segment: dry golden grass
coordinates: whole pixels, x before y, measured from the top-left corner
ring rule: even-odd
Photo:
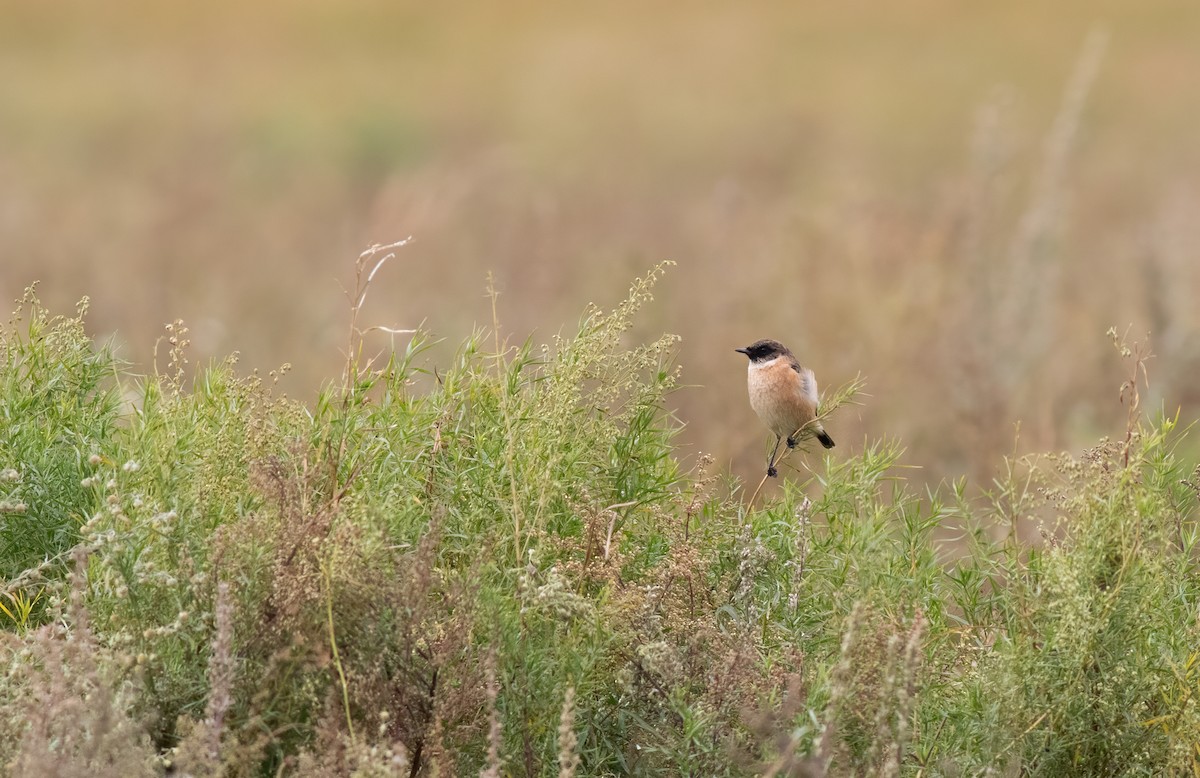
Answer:
[[[864,3],[653,6],[465,3],[443,6],[375,2],[169,5],[121,0],[102,5],[4,3],[0,77],[0,293],[10,299],[37,277],[44,300],[61,311],[90,294],[92,328],[123,337],[126,358],[147,365],[161,324],[183,317],[200,361],[240,350],[248,366],[294,365],[285,388],[306,397],[340,365],[345,309],[336,281],[348,284],[361,247],[415,236],[377,281],[361,325],[425,326],[454,343],[491,314],[482,293],[488,271],[495,273],[503,319],[515,333],[556,326],[586,301],[613,299],[627,279],[665,257],[680,263],[661,289],[654,329],[681,333],[682,383],[699,386],[676,395],[686,443],[756,476],[764,438],[745,401],[743,366],[731,348],[768,335],[788,342],[830,387],[864,374],[872,396],[862,409],[829,422],[835,438],[850,451],[868,433],[900,436],[926,479],[990,470],[1000,452],[1079,445],[1120,424],[1111,389],[1115,360],[1103,334],[1110,325],[1153,334],[1157,354],[1154,404],[1195,414],[1200,348],[1197,176],[1199,108],[1191,75],[1200,71],[1200,10],[1175,3],[1015,3],[968,7],[939,0],[882,7]],[[1089,31],[1100,24],[1110,40],[1060,151],[1042,147],[1071,101],[1063,97]],[[387,348],[388,334],[375,332],[367,343]]]

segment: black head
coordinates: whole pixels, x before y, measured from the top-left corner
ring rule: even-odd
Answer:
[[[747,355],[752,362],[761,362],[768,361],[783,355],[790,354],[789,350],[779,342],[774,340],[764,339],[756,342],[745,348],[736,349],[737,352]]]

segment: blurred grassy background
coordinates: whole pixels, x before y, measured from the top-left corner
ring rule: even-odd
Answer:
[[[613,302],[636,274],[664,257],[680,263],[661,287],[648,330],[681,333],[684,390],[676,397],[686,445],[715,454],[743,475],[759,474],[765,436],[744,399],[744,359],[731,350],[763,336],[785,340],[829,389],[863,372],[873,398],[826,425],[842,447],[880,436],[900,436],[924,478],[989,473],[1002,453],[1018,450],[1077,447],[1122,427],[1117,356],[1104,334],[1110,325],[1154,338],[1151,401],[1193,419],[1200,408],[1200,202],[1195,183],[1200,180],[1200,6],[1187,2],[911,3],[518,3],[232,2],[0,2],[0,293],[12,300],[35,278],[48,305],[63,311],[88,294],[96,333],[116,332],[126,358],[147,369],[161,325],[180,316],[192,327],[194,362],[241,351],[245,368],[294,364],[286,388],[305,398],[340,369],[353,258],[370,243],[416,238],[377,279],[364,315],[366,323],[427,328],[455,343],[492,313],[483,293],[487,272],[494,272],[506,329],[547,340],[590,300]],[[1059,177],[1038,197],[1045,143],[1089,31],[1100,25],[1109,38]],[[1024,245],[1020,236],[1031,212],[1043,227]]]

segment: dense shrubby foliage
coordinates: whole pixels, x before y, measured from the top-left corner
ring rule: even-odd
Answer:
[[[346,376],[309,408],[274,394],[272,378],[238,377],[233,360],[184,378],[185,328],[173,325],[168,373],[136,380],[85,335],[81,318],[51,317],[30,294],[0,336],[0,616],[5,682],[0,690],[0,758],[10,774],[107,775],[868,775],[927,774],[1148,775],[1195,770],[1200,724],[1193,695],[1200,680],[1196,511],[1200,479],[1176,458],[1177,423],[1130,417],[1129,429],[1088,451],[1020,459],[986,491],[959,482],[934,495],[908,491],[898,443],[878,442],[792,467],[781,489],[754,505],[702,455],[690,471],[680,464],[662,398],[674,387],[673,338],[632,346],[627,333],[656,276],[652,273],[612,312],[588,309],[575,334],[542,349],[481,334],[462,344],[452,364],[426,367],[421,335],[381,365],[367,362],[353,334]]]

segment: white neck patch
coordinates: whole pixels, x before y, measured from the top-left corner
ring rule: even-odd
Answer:
[[[752,370],[769,368],[779,362],[782,358],[782,356],[778,356],[767,361],[760,362],[752,360],[749,363],[749,369]]]

